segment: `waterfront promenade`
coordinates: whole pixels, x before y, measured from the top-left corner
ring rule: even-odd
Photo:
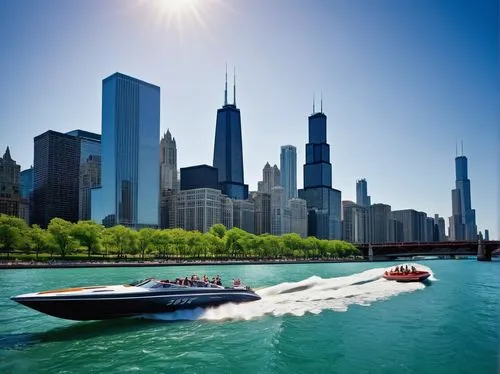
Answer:
[[[311,259],[306,260],[302,259],[293,260],[287,259],[266,259],[258,260],[254,259],[244,260],[176,260],[154,261],[66,261],[60,260],[44,262],[28,261],[4,261],[0,262],[0,269],[37,269],[60,268],[87,268],[126,267],[150,267],[173,266],[194,266],[198,265],[202,266],[223,265],[263,265],[286,264],[333,263],[343,263],[366,262],[367,260],[359,256],[354,258]]]

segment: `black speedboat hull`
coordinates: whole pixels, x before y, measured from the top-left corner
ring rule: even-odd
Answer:
[[[175,292],[146,292],[117,294],[111,295],[107,293],[98,294],[68,295],[61,294],[47,295],[30,294],[12,297],[13,300],[37,311],[59,318],[74,320],[97,320],[112,319],[154,313],[172,312],[178,310],[202,307],[216,306],[226,303],[238,303],[259,300],[260,296],[250,290],[240,289],[224,289],[183,288]]]

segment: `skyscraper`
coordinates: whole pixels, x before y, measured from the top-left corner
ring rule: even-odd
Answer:
[[[269,163],[270,162],[266,162],[266,164],[263,169],[263,180],[258,182],[258,191],[270,194],[273,187],[280,185],[280,171],[276,164],[272,168]]]
[[[297,156],[296,147],[292,145],[285,145],[281,147],[280,162],[280,182],[281,186],[285,189],[285,195],[287,199],[297,198],[298,195],[297,190]]]
[[[30,168],[25,170],[21,171],[20,176],[20,218],[24,219],[28,225],[31,223],[31,217],[33,210],[33,205],[34,173],[34,169],[32,165]]]
[[[173,138],[168,128],[167,131],[164,135],[160,142],[160,177],[161,191],[174,190],[178,190],[177,169],[177,151],[175,138]]]
[[[34,175],[34,171],[33,167],[29,167],[31,168],[21,171],[20,178],[20,188],[21,198],[29,199],[33,191],[34,180],[33,179]]]
[[[394,223],[392,218],[391,220],[391,206],[384,204],[372,204],[368,209],[369,231],[369,243],[385,243],[394,241],[394,229],[392,226]]]
[[[175,138],[173,138],[168,128],[160,142],[160,228],[175,228],[176,193],[179,189],[179,182],[177,166],[177,151]]]
[[[107,226],[119,224],[137,228],[148,226],[157,228],[159,221],[159,198],[160,178],[159,167],[160,99],[160,88],[149,83],[118,73],[103,79],[102,115],[102,187],[92,190],[92,219]]]
[[[1,213],[13,216],[19,216],[20,210],[20,167],[11,157],[9,147],[7,147],[5,152],[3,158],[0,158],[0,213]]]
[[[306,145],[306,162],[304,166],[304,188],[299,191],[299,197],[307,201],[308,215],[308,235],[323,239],[341,239],[341,191],[332,188],[332,169],[330,161],[330,148],[327,142],[327,116],[321,111],[316,113],[313,102],[313,114],[308,118],[309,134],[309,141]]]
[[[368,197],[367,190],[367,183],[365,179],[361,179],[356,181],[356,204],[360,206],[367,207],[371,206],[371,199],[369,195]]]
[[[258,191],[250,192],[250,199],[253,201],[255,209],[254,218],[254,234],[259,235],[271,232],[271,196],[269,193]]]
[[[343,224],[342,228],[343,232],[343,239],[352,243],[364,243],[368,242],[368,211],[366,207],[356,204],[351,201],[342,201],[343,213]]]
[[[34,180],[33,203],[33,215],[30,219],[31,223],[46,227],[52,218],[61,218],[73,222],[78,221],[79,187],[80,141],[79,137],[50,130],[34,138]]]
[[[468,177],[467,159],[464,155],[455,157],[455,166],[456,176],[455,189],[452,190],[452,215],[450,218],[450,240],[477,240],[477,228],[476,223],[475,210],[471,208],[471,202],[470,181]]]
[[[284,188],[280,186],[274,186],[271,191],[271,234],[274,235],[280,236],[286,233],[290,232],[290,212],[288,208]]]
[[[91,217],[91,189],[101,185],[101,135],[81,130],[76,130],[66,133],[80,139],[79,186],[79,195],[78,216],[79,220],[89,220]]]
[[[213,166],[218,169],[219,181],[223,193],[233,199],[248,199],[248,185],[244,185],[244,177],[243,160],[240,110],[236,107],[236,93],[235,82],[233,87],[234,97],[233,104],[229,104],[227,100],[227,70],[226,75],[224,105],[217,112],[216,128],[214,148]]]

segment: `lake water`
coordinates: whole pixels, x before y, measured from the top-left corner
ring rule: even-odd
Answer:
[[[418,261],[419,265],[433,272],[429,284],[389,282],[381,278],[383,271],[395,263],[301,264],[295,265],[244,265],[172,267],[0,270],[0,373],[122,373],[127,372],[160,373],[467,373],[487,374],[500,372],[500,262],[484,263],[471,260],[449,260],[445,261]],[[169,279],[192,274],[222,275],[223,282],[237,276],[257,290],[263,300],[246,304],[221,306],[216,308],[108,321],[84,322],[67,321],[44,315],[13,302],[8,297],[18,294],[69,286],[107,284],[119,284],[152,276]]]

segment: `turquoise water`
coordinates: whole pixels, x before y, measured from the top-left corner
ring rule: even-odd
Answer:
[[[189,267],[74,269],[0,270],[0,373],[114,373],[133,372],[156,373],[470,373],[498,373],[500,345],[500,262],[482,263],[470,260],[418,261],[433,272],[433,280],[426,285],[418,283],[406,284],[390,282],[380,278],[384,269],[393,263],[310,264],[290,265],[241,265]],[[250,304],[227,305],[212,309],[110,321],[72,322],[44,315],[17,304],[8,298],[12,295],[67,286],[99,284],[118,284],[151,276],[170,278],[191,273],[221,275],[225,281],[237,276],[262,294],[262,300]]]

